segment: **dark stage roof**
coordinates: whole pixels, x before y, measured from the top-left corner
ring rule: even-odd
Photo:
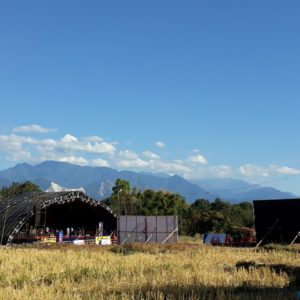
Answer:
[[[47,211],[47,217],[44,217],[44,223],[47,226],[71,226],[82,226],[86,225],[94,228],[99,220],[105,222],[105,225],[109,231],[114,229],[116,221],[116,217],[112,209],[102,202],[94,200],[81,191],[70,191],[68,192],[59,192],[47,193],[43,192],[27,193],[16,196],[12,198],[0,200],[0,238],[3,240],[1,244],[11,243],[14,237],[26,223],[35,218],[36,212]]]
[[[256,233],[258,242],[265,237],[263,244],[270,243],[277,243],[290,244],[300,230],[300,199],[298,198],[296,199],[266,200],[261,200],[253,201],[254,209],[255,221]]]

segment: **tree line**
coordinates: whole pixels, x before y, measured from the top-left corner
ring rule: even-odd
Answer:
[[[42,192],[39,186],[29,181],[25,181],[27,182],[21,183],[13,182],[10,186],[1,188],[0,191],[0,198],[7,198],[12,197],[19,194],[30,192]]]
[[[192,204],[188,204],[184,198],[178,194],[162,191],[154,191],[150,189],[143,191],[138,191],[134,188],[130,190],[130,185],[128,181],[117,178],[111,197],[103,201],[108,205],[118,214],[139,215],[178,215],[179,227],[179,234],[194,235],[198,233],[202,234],[206,232],[233,232],[236,228],[245,227],[251,228],[254,227],[254,219],[252,203],[246,202],[242,202],[238,204],[232,204],[217,198],[213,202],[203,199],[197,199]]]
[[[254,220],[252,203],[244,202],[237,204],[233,204],[224,201],[218,198],[211,202],[204,199],[197,199],[192,204],[188,204],[184,198],[178,194],[171,193],[166,191],[154,191],[150,189],[139,191],[135,188],[131,189],[129,181],[117,179],[112,190],[112,196],[102,201],[112,208],[117,215],[177,215],[179,224],[179,233],[186,235],[202,234],[208,232],[232,232],[235,228],[246,227],[250,228],[254,227]],[[41,192],[40,188],[29,181],[22,183],[13,183],[11,186],[0,189],[0,198],[8,198],[26,192]]]

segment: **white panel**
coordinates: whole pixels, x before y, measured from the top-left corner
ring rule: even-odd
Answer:
[[[167,232],[171,233],[172,232],[177,228],[177,218],[174,216],[167,216],[167,230],[168,228]]]
[[[166,220],[166,216],[158,216],[157,219],[157,232],[166,232],[167,228]]]
[[[176,216],[120,216],[119,228],[120,234],[120,238],[121,244],[124,240],[127,243],[140,242],[144,243],[147,239],[149,243],[161,243],[177,228],[178,220]],[[167,243],[177,242],[177,231],[168,239]],[[147,229],[147,232],[144,231]]]
[[[146,216],[137,216],[137,232],[139,232],[140,233],[145,231],[145,224]]]
[[[156,233],[150,233],[147,238],[148,239],[148,243],[156,243]]]
[[[121,244],[125,239],[126,237],[126,233],[124,232],[120,232],[119,236],[120,234],[120,240]]]
[[[164,241],[166,237],[166,233],[157,233],[157,243],[162,243]]]
[[[125,230],[126,219],[125,216],[120,216],[119,219],[120,229],[121,231]]]
[[[147,231],[150,232],[156,232],[156,216],[148,216],[147,219]]]
[[[135,232],[136,230],[136,218],[133,216],[127,216],[126,218],[125,231],[129,233],[131,232]]]

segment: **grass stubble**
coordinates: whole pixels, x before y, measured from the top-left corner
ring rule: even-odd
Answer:
[[[94,246],[56,246],[0,247],[0,299],[46,299],[73,299],[207,299],[295,299],[296,291],[299,287],[300,260],[298,251],[287,251],[275,248],[269,249],[234,248],[205,246],[198,243],[181,242],[173,245],[142,245],[138,244],[123,246],[100,247]]]

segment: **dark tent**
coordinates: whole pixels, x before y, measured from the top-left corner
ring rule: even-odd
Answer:
[[[79,191],[48,193],[43,192],[39,193],[29,193],[18,195],[12,198],[0,200],[0,235],[2,244],[7,244],[14,243],[17,239],[21,232],[25,232],[33,228],[36,230],[48,228],[55,230],[64,230],[67,228],[83,228],[85,232],[89,232],[94,235],[101,221],[103,224],[103,229],[105,233],[109,234],[116,229],[116,217],[112,210],[101,201],[97,201],[91,198],[84,193]]]
[[[255,223],[257,239],[258,242],[264,239],[263,242],[264,244],[269,243],[276,243],[289,244],[293,241],[297,234],[300,230],[300,199],[283,199],[281,200],[261,200],[253,201],[254,207]]]

